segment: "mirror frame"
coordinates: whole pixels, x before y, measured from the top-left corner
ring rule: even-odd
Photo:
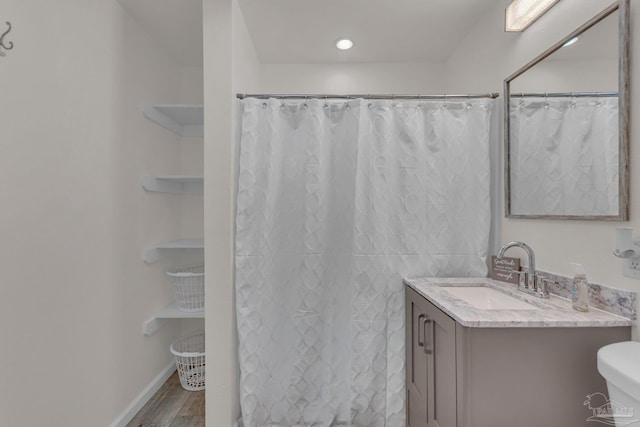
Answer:
[[[504,80],[504,174],[505,196],[505,218],[536,219],[561,219],[628,221],[629,201],[629,133],[630,93],[629,58],[630,32],[629,15],[630,0],[619,0],[591,19]],[[510,93],[510,82],[561,48],[569,40],[577,36],[592,27],[615,11],[619,11],[618,38],[619,51],[618,64],[619,133],[619,202],[617,215],[541,215],[515,214],[511,212],[511,185],[510,150],[509,146],[510,138],[510,111],[509,107]]]

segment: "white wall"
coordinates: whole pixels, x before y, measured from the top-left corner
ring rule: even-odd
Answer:
[[[202,239],[204,234],[204,212],[203,195],[180,195],[176,203],[179,205],[180,237],[185,238]],[[179,144],[179,163],[178,170],[174,171],[176,175],[195,176],[204,176],[204,162],[203,158],[204,146],[202,137],[182,137]],[[175,102],[182,104],[204,104],[203,83],[203,67],[181,67],[177,82],[180,88],[179,97]],[[203,259],[199,254],[187,258],[195,262],[199,262]],[[201,320],[193,323],[203,329],[204,325]]]
[[[618,92],[618,65],[617,60],[572,60],[570,61],[543,61],[510,82],[510,94],[526,93],[581,92]]]
[[[355,94],[442,94],[443,66],[439,63],[356,63],[354,64],[265,64],[261,66],[260,85],[261,89],[260,93],[282,93]]]
[[[238,366],[233,277],[233,248],[235,189],[235,141],[237,105],[234,94],[241,91],[248,92],[259,90],[258,79],[260,68],[253,45],[236,0],[203,0],[204,36],[205,164],[205,233],[206,245],[205,260],[207,271],[216,273],[206,275],[206,317],[207,361],[206,422],[208,427],[231,426],[240,414],[238,394]]]
[[[173,298],[163,275],[167,262],[146,266],[141,259],[143,247],[180,236],[180,198],[143,193],[139,178],[146,173],[178,173],[182,166],[178,138],[142,117],[140,106],[145,102],[180,102],[184,93],[202,91],[179,83],[184,73],[122,10],[118,2],[95,0],[28,1],[8,0],[2,3],[2,21],[11,20],[14,29],[7,38],[16,44],[0,62],[0,242],[1,287],[0,312],[2,380],[0,384],[0,426],[108,426],[172,359],[167,347],[179,333],[180,323],[170,324],[151,337],[142,335],[142,323]]]
[[[610,4],[612,0],[562,0],[523,33],[504,33],[504,11],[510,0],[497,1],[493,8],[488,10],[483,16],[479,16],[475,26],[469,29],[465,38],[460,42],[459,46],[450,56],[445,65],[445,87],[449,90],[453,89],[464,90],[465,92],[502,91],[503,80],[567,35]]]
[[[206,243],[205,260],[206,275],[205,312],[207,365],[206,378],[206,422],[209,427],[232,426],[238,414],[237,360],[234,338],[233,277],[233,166],[234,161],[233,138],[233,116],[234,106],[232,90],[233,72],[232,53],[234,0],[203,0],[204,92],[205,119],[204,157],[205,183],[204,206],[205,217],[204,234]]]
[[[447,62],[447,87],[465,91],[491,90],[501,91],[503,79],[511,74],[609,5],[611,0],[562,0],[525,32],[518,34],[509,34],[502,31],[505,1],[498,5],[479,21]],[[637,196],[640,171],[635,162],[638,158],[638,146],[633,142],[640,131],[640,109],[631,108],[631,147],[630,151],[631,167],[631,190],[630,221],[626,222],[502,219],[502,241],[520,240],[529,243],[536,252],[537,268],[565,275],[572,275],[573,271],[569,263],[573,261],[584,263],[591,281],[636,291],[640,290],[640,281],[622,276],[622,261],[612,255],[615,227],[633,227],[640,236],[640,200]],[[640,57],[639,27],[631,25],[631,59]],[[640,68],[631,67],[631,88],[636,87],[640,80]],[[640,20],[640,8],[634,3],[631,8],[631,22]],[[634,339],[639,339],[637,327],[634,331]],[[636,95],[632,90],[632,106]]]

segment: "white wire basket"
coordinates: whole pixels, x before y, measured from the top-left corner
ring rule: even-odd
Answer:
[[[181,267],[167,271],[166,273],[171,283],[175,295],[176,305],[180,311],[191,312],[204,311],[204,264],[195,264]]]
[[[171,353],[175,356],[176,364],[181,385],[186,391],[197,391],[205,389],[205,337],[204,332],[198,332],[181,338],[172,344],[170,348]]]

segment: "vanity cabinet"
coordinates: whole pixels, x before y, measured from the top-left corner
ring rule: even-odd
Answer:
[[[407,328],[407,348],[407,424],[411,427],[456,427],[456,360],[455,321],[413,291],[415,295],[407,294],[406,312]]]
[[[446,314],[413,289],[406,285],[406,353],[407,427],[532,427],[551,426],[574,427],[592,426],[593,422],[586,421],[594,412],[585,404],[590,394],[600,392],[607,396],[606,381],[597,373],[596,356],[598,348],[611,343],[630,340],[630,327],[497,327],[465,327]]]

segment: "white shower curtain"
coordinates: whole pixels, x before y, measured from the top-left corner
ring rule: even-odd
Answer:
[[[490,223],[489,130],[493,101],[488,99],[453,101],[310,100],[306,101],[245,99],[243,105],[238,180],[236,231],[236,296],[241,376],[240,395],[244,427],[339,426],[398,427],[405,426],[404,309],[403,276],[485,276]]]
[[[618,150],[618,97],[553,97],[549,98],[513,98],[510,116],[511,210],[513,214],[559,215],[618,215],[619,175]]]

